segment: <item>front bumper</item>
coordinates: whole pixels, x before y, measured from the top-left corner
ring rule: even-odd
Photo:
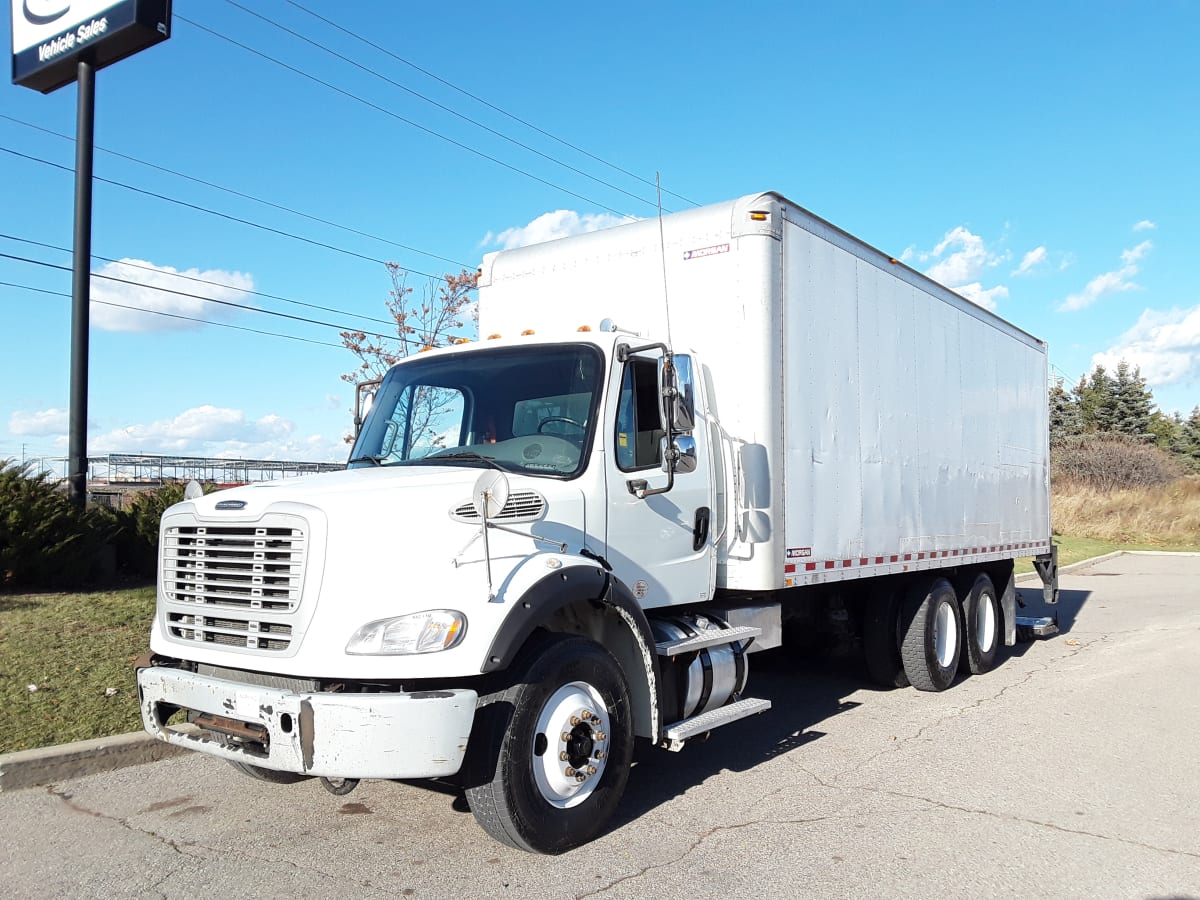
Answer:
[[[148,732],[161,740],[236,761],[281,771],[334,778],[420,778],[452,775],[461,768],[475,712],[477,692],[459,689],[401,693],[309,693],[238,683],[170,668],[152,667],[137,670],[143,724]],[[221,740],[210,732],[172,729],[164,724],[176,707],[248,725],[265,739],[246,745]]]

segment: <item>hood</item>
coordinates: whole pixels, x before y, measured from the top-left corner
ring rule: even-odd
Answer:
[[[530,535],[565,544],[573,551],[584,545],[584,497],[578,483],[509,474],[509,501],[494,521],[505,529],[488,529],[489,564],[485,557],[480,520],[471,503],[472,490],[480,475],[495,469],[457,466],[365,467],[225,490],[174,506],[164,515],[164,559],[161,568],[158,652],[232,667],[356,677],[399,677],[396,667],[423,664],[415,658],[345,656],[344,645],[357,628],[370,621],[435,608],[458,609],[476,622],[506,608],[489,602],[489,574],[493,593],[502,595],[510,578],[526,562],[556,549]],[[257,639],[263,646],[239,646],[237,640],[223,645],[184,634],[168,637],[173,616],[195,614],[196,605],[171,598],[171,584],[184,585],[176,594],[194,589],[170,568],[170,549],[179,529],[192,529],[200,539],[203,579],[219,579],[221,535],[267,529],[265,552],[271,553],[272,528],[292,529],[293,591],[288,609],[276,603],[269,613],[265,588],[261,607],[218,606],[227,622],[237,614],[251,623],[243,630],[270,634],[273,623],[287,625],[288,642]],[[442,655],[482,656],[488,648],[472,646],[487,629],[469,629],[462,645]]]

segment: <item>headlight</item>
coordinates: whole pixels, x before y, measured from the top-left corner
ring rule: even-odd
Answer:
[[[396,655],[430,653],[449,649],[461,642],[466,630],[466,617],[458,611],[442,609],[425,611],[397,617],[373,621],[364,625],[357,630],[346,645],[345,653],[357,655]]]

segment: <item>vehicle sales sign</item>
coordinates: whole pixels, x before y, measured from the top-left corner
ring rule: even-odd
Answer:
[[[146,47],[167,39],[170,33],[171,0],[17,0],[11,0],[12,44],[12,83],[48,93],[75,80],[79,61],[88,60],[98,69],[118,61]]]

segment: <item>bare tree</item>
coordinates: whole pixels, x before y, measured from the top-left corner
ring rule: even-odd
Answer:
[[[341,331],[342,342],[358,359],[358,367],[340,377],[353,384],[380,378],[397,362],[424,349],[445,346],[456,340],[478,333],[478,314],[471,298],[478,281],[478,273],[464,269],[458,274],[447,274],[438,279],[430,279],[419,299],[407,282],[408,272],[396,263],[387,263],[387,269],[392,285],[386,305],[396,324],[396,339],[386,339],[358,331]],[[438,418],[445,412],[452,395],[449,391],[431,387],[416,388],[412,396],[403,398],[395,414],[409,419],[408,403],[413,404],[410,425],[413,440],[430,437]]]

